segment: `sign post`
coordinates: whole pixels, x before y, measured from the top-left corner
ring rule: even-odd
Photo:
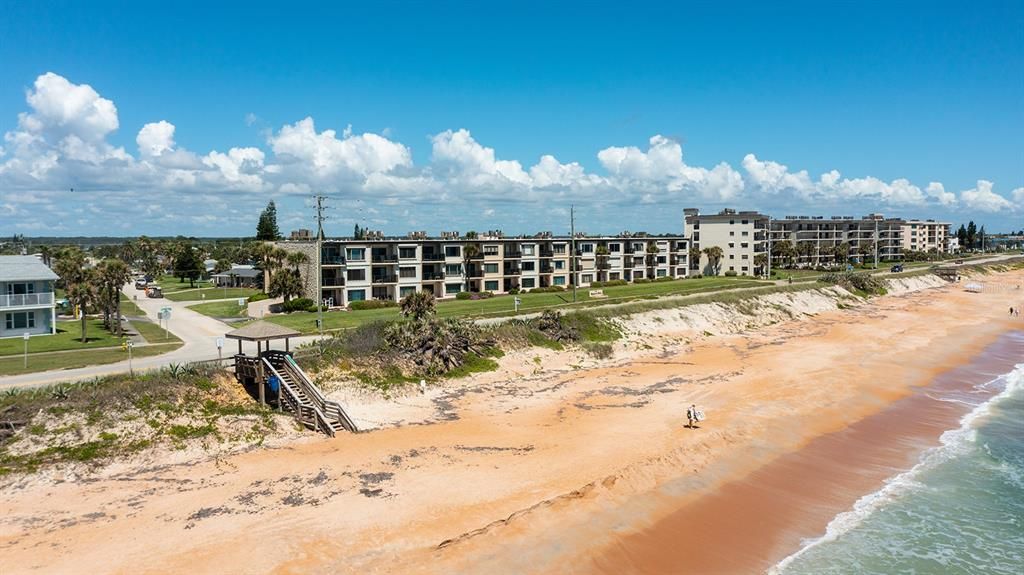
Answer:
[[[515,297],[514,298],[514,302],[515,312],[518,313],[520,305],[521,305],[521,299],[517,296]]]
[[[224,337],[216,337],[216,346],[218,350],[218,365],[222,364],[222,349],[224,345]]]
[[[127,343],[128,356],[129,366],[129,370],[130,376],[133,376],[132,357],[132,352],[134,344],[130,339]]]
[[[28,344],[30,337],[30,333],[26,331],[23,335],[24,345],[24,369],[27,369],[28,359]]]
[[[169,321],[171,314],[171,308],[168,306],[161,308],[160,312],[160,316],[164,321],[165,337],[165,341],[168,337]]]

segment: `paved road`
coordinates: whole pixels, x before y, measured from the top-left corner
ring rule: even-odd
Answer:
[[[183,345],[174,351],[160,355],[134,359],[131,366],[137,371],[156,369],[172,364],[217,359],[216,339],[232,329],[224,323],[189,309],[186,307],[200,302],[176,302],[163,298],[146,298],[143,291],[135,289],[133,285],[127,285],[122,291],[131,299],[134,295],[138,298],[135,302],[153,321],[162,307],[171,307],[169,330],[183,341]],[[120,362],[72,369],[47,371],[0,378],[0,388],[41,386],[61,382],[75,381],[128,371],[128,360]],[[229,357],[237,352],[237,341],[226,340],[223,355]],[[293,347],[316,340],[316,336],[306,336],[290,341]],[[243,352],[255,354],[255,344],[244,343]]]

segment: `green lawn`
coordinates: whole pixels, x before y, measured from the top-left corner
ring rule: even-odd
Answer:
[[[154,344],[154,343],[177,342],[181,341],[178,337],[174,335],[173,331],[168,330],[165,338],[165,330],[157,323],[149,321],[143,321],[139,320],[131,323],[132,327],[149,343]]]
[[[135,303],[122,293],[120,297],[121,302],[120,304],[121,314],[127,317],[138,317],[146,315],[144,311],[135,304]]]
[[[171,276],[165,276],[153,283],[159,285],[164,293],[199,288],[209,287],[213,284],[208,280],[196,280],[192,286],[187,280],[183,282],[178,278]]]
[[[192,305],[187,308],[216,319],[225,318],[242,318],[247,317],[247,306],[239,306],[236,301],[223,301],[219,302],[212,302]]]
[[[74,352],[29,355],[28,368],[24,367],[23,358],[19,356],[9,357],[0,357],[0,373],[7,375],[13,375],[58,369],[70,369],[87,366],[113,363],[128,359],[128,353],[119,349],[111,350],[89,350]],[[133,349],[133,358],[138,358],[152,356],[169,352],[180,347],[181,343],[176,343],[137,347]]]
[[[164,295],[168,299],[174,301],[197,301],[202,300],[204,295],[207,300],[230,298],[248,297],[257,294],[259,290],[248,288],[217,288],[207,288],[169,293],[165,291]]]
[[[577,291],[577,303],[573,304],[571,291],[551,293],[528,293],[519,295],[522,302],[519,313],[531,313],[554,307],[573,309],[609,303],[619,303],[636,299],[650,299],[662,296],[683,295],[734,288],[750,288],[772,284],[751,279],[719,277],[635,284],[602,288],[607,297],[590,299],[588,287]],[[499,296],[482,300],[448,300],[437,302],[437,312],[440,317],[480,317],[513,315],[514,304],[512,296]],[[324,330],[332,330],[350,328],[369,321],[395,319],[400,317],[397,307],[371,310],[355,311],[335,311],[324,314]],[[297,312],[291,314],[270,316],[265,320],[295,329],[304,333],[316,333],[316,312]]]
[[[87,343],[81,343],[81,321],[57,321],[57,334],[32,336],[28,343],[29,353],[87,349],[120,345],[121,340],[103,328],[101,319],[88,319],[87,324]],[[19,355],[24,353],[24,341],[20,337],[0,339],[0,356],[13,355]],[[6,373],[1,369],[0,373]]]

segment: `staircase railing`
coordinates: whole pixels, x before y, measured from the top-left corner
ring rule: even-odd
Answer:
[[[285,359],[286,369],[290,370],[293,376],[311,400],[322,412],[335,421],[340,422],[341,426],[348,431],[353,432],[359,431],[353,420],[347,414],[337,401],[326,399],[322,393],[312,380],[293,359],[289,354]]]
[[[285,380],[280,371],[265,356],[262,360],[270,372],[280,381],[279,401],[283,400],[299,416],[300,420],[307,421],[307,416],[315,429],[333,437],[335,433],[326,415],[315,401],[303,402],[298,390]],[[297,381],[298,385],[302,386],[302,381]]]

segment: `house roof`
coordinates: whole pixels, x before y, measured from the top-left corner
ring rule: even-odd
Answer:
[[[294,337],[300,336],[301,333],[292,329],[265,321],[256,321],[240,328],[224,334],[228,338],[250,341],[261,341]]]
[[[56,274],[39,259],[34,256],[0,256],[0,281],[55,280],[60,277]]]
[[[250,265],[235,265],[230,270],[216,274],[214,274],[210,277],[230,278],[232,276],[239,278],[254,278],[262,276],[263,272]]]

